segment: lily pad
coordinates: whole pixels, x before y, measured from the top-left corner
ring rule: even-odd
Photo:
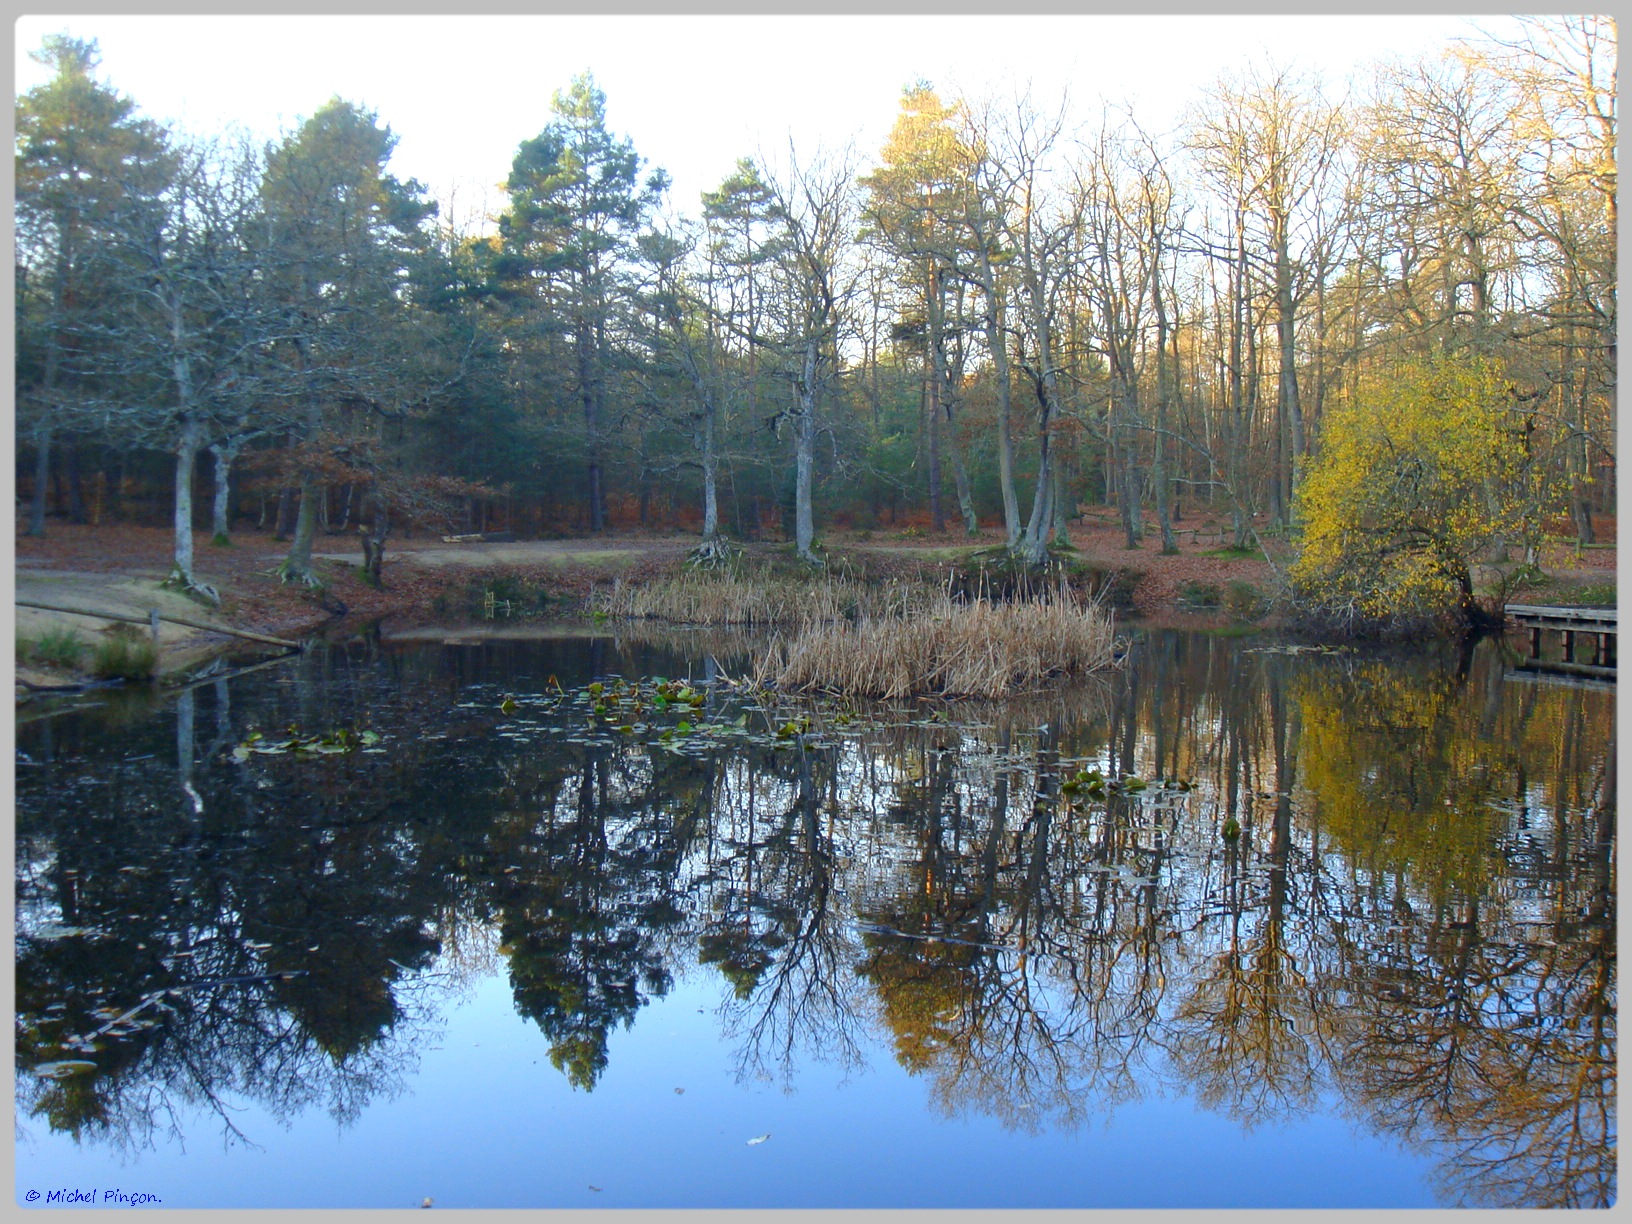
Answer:
[[[34,1069],[34,1073],[41,1078],[54,1079],[61,1079],[98,1070],[98,1064],[89,1060],[67,1059],[37,1065]]]

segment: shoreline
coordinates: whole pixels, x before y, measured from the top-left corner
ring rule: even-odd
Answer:
[[[689,534],[621,531],[588,538],[458,543],[423,537],[390,541],[378,591],[360,580],[359,553],[335,551],[344,537],[320,537],[313,560],[328,588],[321,593],[283,585],[273,573],[283,546],[269,536],[245,532],[226,548],[198,532],[195,572],[222,594],[217,609],[163,586],[173,538],[167,529],[122,525],[82,526],[52,523],[43,539],[18,535],[13,577],[14,598],[103,611],[145,621],[151,612],[292,640],[385,621],[391,638],[509,636],[616,631],[624,622],[591,614],[591,596],[618,583],[645,583],[678,573],[697,538]],[[1239,601],[1271,593],[1275,570],[1267,560],[1196,546],[1165,557],[1153,546],[1124,550],[1119,531],[1084,518],[1071,529],[1074,562],[1101,580],[1114,577],[1121,598],[1109,609],[1118,625],[1185,628],[1232,634],[1281,629],[1280,619]],[[868,581],[944,582],[960,559],[1001,541],[990,531],[975,539],[904,532],[893,538],[873,533],[833,534],[824,543],[837,569],[860,570]],[[155,678],[162,686],[184,682],[217,657],[269,660],[279,650],[166,620],[160,627]],[[17,640],[36,643],[43,634],[72,632],[89,646],[115,621],[21,606],[15,608]],[[18,650],[17,701],[84,691],[89,675],[24,660]],[[1614,546],[1592,552],[1562,548],[1548,570],[1575,584],[1616,579]],[[767,573],[787,571],[788,545],[762,542],[742,545],[751,564]],[[645,619],[628,623],[630,629],[698,628]],[[1190,607],[1198,593],[1217,598],[1217,607]]]

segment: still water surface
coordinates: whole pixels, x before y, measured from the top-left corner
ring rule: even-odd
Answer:
[[[716,680],[740,666],[729,645],[694,638],[347,643],[172,697],[23,719],[17,729],[17,1201],[74,1189],[152,1195],[166,1207],[853,1207],[1602,1206],[1614,1200],[1615,980],[1613,693],[1510,680],[1494,641],[1467,652],[1289,654],[1266,641],[1153,632],[1104,683],[1002,706],[758,707]]]

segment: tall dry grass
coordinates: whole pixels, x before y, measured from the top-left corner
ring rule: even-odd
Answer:
[[[902,612],[926,602],[931,589],[913,584],[872,585],[842,577],[814,580],[781,576],[692,571],[642,582],[619,581],[591,596],[591,608],[610,617],[630,619],[657,619],[686,624],[723,626],[784,625],[833,620],[868,612]]]
[[[1082,675],[1113,665],[1117,654],[1112,620],[1095,605],[1080,603],[1064,593],[1037,600],[1012,603],[958,603],[943,594],[928,607],[902,615],[864,615],[854,622],[806,620],[795,634],[774,640],[756,663],[754,681],[762,687],[786,691],[823,691],[852,696],[892,699],[914,696],[997,697],[1037,689],[1058,678]]]

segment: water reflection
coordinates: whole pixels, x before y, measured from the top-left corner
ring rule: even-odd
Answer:
[[[20,1117],[119,1148],[171,1142],[182,1105],[212,1107],[233,1140],[231,1100],[255,1100],[283,1119],[321,1107],[343,1125],[404,1087],[453,1002],[496,964],[568,1081],[591,1091],[608,1065],[608,1038],[684,973],[717,974],[740,1077],[792,1084],[809,1060],[857,1070],[881,1039],[945,1114],[986,1113],[1021,1131],[1075,1127],[1150,1093],[1183,1093],[1246,1128],[1331,1108],[1435,1156],[1445,1202],[1513,1206],[1605,1205],[1614,1199],[1614,760],[1611,694],[1504,682],[1494,647],[1436,657],[1301,656],[1199,636],[1155,635],[1126,674],[1087,689],[991,708],[817,711],[808,735],[775,735],[784,712],[745,710],[714,689],[697,720],[743,733],[662,741],[597,729],[550,695],[602,675],[695,674],[719,664],[607,640],[404,648],[373,639],[310,653],[283,669],[195,687],[157,715],[75,713],[19,726],[17,1016]],[[380,743],[334,756],[233,755],[247,736],[373,728]],[[1095,792],[1080,783],[1085,769],[1147,783]]]

